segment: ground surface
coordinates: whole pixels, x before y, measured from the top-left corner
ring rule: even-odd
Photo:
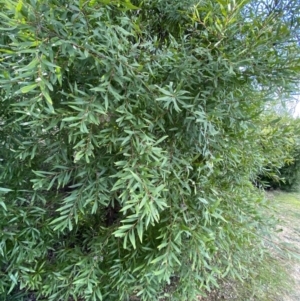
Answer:
[[[218,291],[211,293],[207,298],[199,297],[199,301],[216,301],[220,300],[235,301],[300,301],[300,193],[287,193],[274,191],[267,193],[267,197],[275,206],[275,216],[279,218],[279,223],[277,227],[277,235],[270,241],[265,243],[270,244],[272,256],[268,260],[265,267],[260,270],[261,276],[256,283],[244,286],[240,284],[227,283]]]
[[[278,234],[277,242],[280,246],[289,250],[296,256],[300,256],[300,194],[293,193],[289,193],[275,192],[273,194],[273,198],[276,203],[276,206],[278,210],[278,215],[281,220],[279,227],[281,231]],[[286,266],[290,276],[290,280],[293,286],[291,291],[287,293],[282,296],[277,300],[288,301],[300,301],[300,260],[295,259],[291,258],[293,259],[287,260]]]

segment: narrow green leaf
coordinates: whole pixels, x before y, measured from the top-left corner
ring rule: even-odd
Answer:
[[[129,239],[131,243],[135,250],[136,248],[136,244],[134,230],[133,228],[131,231],[130,229],[129,235]]]
[[[48,92],[47,91],[43,89],[42,91],[41,91],[46,100],[48,104],[53,105],[52,99],[51,98]]]
[[[7,211],[7,208],[5,203],[3,202],[5,201],[0,200],[0,205],[5,209],[3,210]]]
[[[5,187],[0,187],[0,192],[2,192],[6,193],[14,190],[11,189],[5,188],[3,188]]]
[[[28,86],[23,87],[20,89],[22,93],[27,93],[32,90],[36,88],[38,85],[37,84],[33,84]]]

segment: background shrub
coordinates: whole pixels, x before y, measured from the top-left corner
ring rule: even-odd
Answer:
[[[299,187],[300,181],[300,160],[299,125],[299,119],[295,119],[290,116],[283,116],[277,115],[276,124],[272,124],[272,132],[278,134],[276,135],[272,134],[274,139],[277,139],[278,135],[283,135],[289,139],[291,143],[288,148],[282,146],[279,148],[287,153],[287,157],[284,161],[280,162],[274,170],[274,165],[270,164],[266,166],[262,174],[259,175],[258,179],[258,183],[267,189],[281,189],[287,191],[297,191]]]

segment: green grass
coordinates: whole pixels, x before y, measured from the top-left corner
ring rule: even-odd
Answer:
[[[283,218],[283,222],[286,221],[293,221],[299,224],[299,229],[300,227],[299,221],[300,215],[300,194],[298,193],[275,192],[270,195],[271,201],[273,200],[275,203],[275,208],[277,209],[277,213]],[[284,217],[282,216],[284,213]]]
[[[277,211],[277,214],[280,220],[279,224],[285,232],[289,232],[283,236],[283,240],[279,242],[284,250],[286,248],[287,253],[296,259],[300,259],[300,193],[289,193],[277,192],[273,194],[273,199],[275,203],[275,207]]]
[[[285,209],[291,208],[295,208],[300,209],[300,194],[298,193],[290,192],[274,191],[267,194],[267,195],[270,200],[274,200],[278,207],[287,208]]]
[[[249,278],[242,283],[237,284],[236,291],[236,298],[232,300],[241,301],[277,301],[282,300],[282,296],[287,294],[292,288],[292,284],[289,280],[287,268],[279,259],[271,255],[267,255],[262,262],[260,262],[255,266],[257,271],[253,274],[250,274]]]
[[[293,301],[300,300],[299,283],[297,284],[291,275],[293,267],[297,261],[296,257],[300,258],[300,193],[291,193],[275,191],[266,194],[274,210],[265,213],[271,215],[278,219],[278,224],[276,228],[278,232],[270,240],[266,240],[266,244],[270,250],[269,254],[265,255],[263,259],[251,264],[251,270],[255,270],[243,283],[237,282],[233,282],[229,280],[232,293],[227,294],[232,296],[225,299],[232,301],[282,301],[289,300]]]
[[[268,212],[268,214],[274,215],[278,220],[278,224],[276,228],[278,232],[276,236],[272,239],[274,243],[273,243],[270,254],[265,258],[261,265],[257,278],[252,280],[253,284],[252,287],[257,293],[256,298],[252,299],[246,298],[241,300],[275,301],[276,300],[281,301],[290,298],[289,300],[298,300],[299,296],[295,296],[294,291],[298,289],[296,283],[291,275],[292,268],[296,263],[298,257],[299,260],[300,248],[300,193],[291,193],[279,191],[267,192],[267,197],[274,208],[274,212]]]

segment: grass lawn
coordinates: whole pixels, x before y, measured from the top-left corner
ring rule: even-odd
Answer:
[[[279,263],[285,266],[288,275],[286,280],[291,286],[291,290],[276,300],[289,301],[300,301],[300,193],[294,193],[276,192],[278,191],[268,194],[270,200],[274,202],[275,207],[277,211],[276,214],[280,220],[278,227],[278,231],[277,239],[274,241],[278,244],[279,250],[280,248],[288,252],[284,256],[284,252],[278,252],[279,256],[282,253],[282,257],[278,256]]]
[[[267,198],[274,207],[274,212],[266,212],[266,214],[273,214],[279,220],[274,237],[266,238],[266,244],[270,250],[270,255],[266,256],[263,262],[259,262],[255,267],[256,273],[251,275],[251,280],[246,279],[243,283],[231,281],[230,280],[221,287],[220,290],[212,293],[206,298],[199,298],[199,300],[208,301],[226,300],[231,301],[300,301],[300,193],[290,193],[278,191],[267,192]]]

